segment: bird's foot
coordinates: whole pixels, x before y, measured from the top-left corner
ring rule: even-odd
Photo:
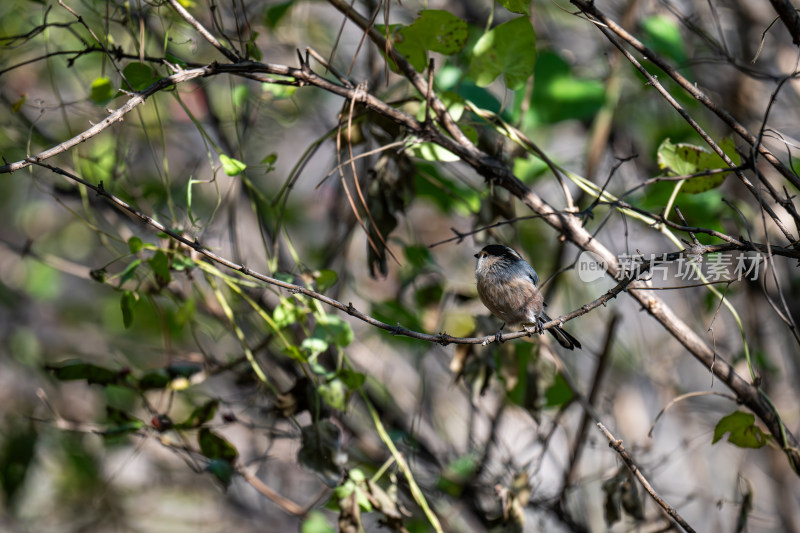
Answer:
[[[525,325],[523,325],[523,329],[527,332],[529,336],[533,333],[538,333],[539,335],[543,334],[544,331],[542,327],[542,323],[541,322],[537,322],[537,324],[533,325],[529,324]]]

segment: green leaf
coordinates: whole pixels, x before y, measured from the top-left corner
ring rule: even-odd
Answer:
[[[61,275],[59,271],[46,264],[35,261],[27,261],[25,264],[25,288],[30,295],[40,300],[53,300],[58,296],[61,290]]]
[[[545,391],[545,398],[544,407],[559,407],[564,405],[573,399],[574,393],[561,373],[557,373],[551,386]]]
[[[264,158],[260,163],[265,166],[265,172],[270,172],[275,170],[275,164],[278,158],[278,153],[272,152]]]
[[[529,155],[525,157],[518,157],[514,159],[513,168],[514,175],[527,184],[529,184],[537,178],[547,172],[549,168],[547,164],[542,160],[532,155]]]
[[[311,359],[317,356],[322,353],[328,349],[329,345],[325,340],[318,338],[310,337],[303,340],[300,346],[307,354],[308,358]]]
[[[332,286],[338,282],[338,275],[335,271],[328,269],[317,271],[314,275],[317,291],[324,291]]]
[[[753,414],[740,411],[736,411],[720,419],[716,426],[712,442],[713,445],[720,440],[726,433],[730,433],[728,440],[731,444],[743,448],[760,448],[766,445],[772,437],[764,432],[755,424],[755,417]]]
[[[333,379],[327,383],[321,384],[317,389],[320,396],[330,407],[339,411],[345,411],[346,407],[347,393],[347,389],[340,379]]]
[[[219,400],[215,399],[211,399],[194,409],[187,419],[183,422],[175,425],[176,428],[181,429],[190,429],[199,427],[212,419],[215,415],[219,405]]]
[[[287,99],[293,96],[297,90],[297,86],[274,83],[265,83],[262,84],[262,91],[271,94],[276,99]]]
[[[189,257],[178,254],[174,254],[172,260],[172,269],[176,271],[181,271],[196,267],[196,263]]]
[[[162,250],[158,250],[153,257],[148,260],[148,263],[158,278],[165,284],[171,281],[169,258]]]
[[[307,514],[301,525],[300,533],[336,533],[336,529],[328,523],[328,521],[324,514],[321,511],[315,510]]]
[[[266,10],[265,17],[265,23],[270,29],[274,29],[288,12],[290,8],[295,4],[295,0],[290,0],[284,2],[272,5]]]
[[[322,339],[337,346],[342,347],[349,345],[353,340],[354,336],[350,324],[336,315],[326,314],[318,317],[312,337]]]
[[[520,14],[528,15],[530,12],[530,0],[498,0],[499,3],[509,11]]]
[[[360,388],[366,382],[366,375],[362,373],[347,369],[342,369],[339,373],[339,377],[344,385],[350,390],[354,391]]]
[[[655,15],[643,19],[640,24],[643,32],[643,41],[647,46],[660,55],[671,59],[679,65],[685,64],[687,60],[687,56],[684,44],[684,39],[681,34],[677,21],[673,18],[662,15]]]
[[[560,55],[552,51],[544,51],[537,56],[534,72],[534,82],[530,102],[530,108],[524,117],[523,127],[531,128],[541,122],[552,123],[571,119],[590,120],[606,102],[605,85],[599,80],[577,78],[573,73],[570,64]]]
[[[415,331],[423,331],[418,314],[408,309],[393,299],[384,302],[374,303],[372,306],[372,313],[375,318],[385,323],[393,325],[398,324]],[[403,336],[394,336],[393,339],[404,342],[414,342],[413,340]]]
[[[278,305],[274,309],[272,318],[278,328],[282,328],[302,320],[306,313],[304,309],[293,299],[283,298]]]
[[[110,101],[114,96],[115,92],[110,79],[106,77],[97,77],[92,83],[90,87],[90,93],[89,97],[92,102],[98,105],[104,105]]]
[[[170,378],[166,370],[167,369],[156,369],[158,370],[151,371],[143,375],[138,381],[138,386],[140,390],[165,389],[170,382]]]
[[[46,369],[52,372],[55,378],[62,381],[85,380],[90,384],[108,385],[117,381],[119,374],[107,368],[77,360],[71,360],[65,362],[58,366],[47,366]]]
[[[3,429],[3,438],[0,442],[0,485],[2,489],[4,503],[6,508],[12,509],[17,491],[24,488],[27,474],[37,453],[38,434],[34,423],[30,420],[25,421],[25,417],[15,417],[5,421]]]
[[[144,422],[124,411],[107,405],[106,410],[107,415],[106,420],[107,427],[103,432],[103,437],[115,437],[137,431],[145,426]]]
[[[143,248],[144,244],[142,239],[138,237],[134,236],[128,240],[128,245],[131,253],[138,253]]]
[[[190,297],[182,302],[174,315],[175,323],[179,326],[184,326],[189,323],[194,319],[196,312],[196,300]]]
[[[669,139],[665,139],[658,148],[657,152],[658,166],[663,170],[667,170],[667,175],[676,176],[694,174],[714,169],[727,168],[726,164],[718,154],[709,151],[702,147],[689,144],[672,144]],[[725,172],[706,176],[700,176],[685,180],[680,192],[692,194],[698,194],[718,187],[723,183],[729,172]],[[740,157],[735,151],[735,146],[732,139],[726,138],[719,144],[723,151],[732,161],[736,165],[740,165]]]
[[[232,158],[224,154],[220,154],[219,157],[224,171],[226,175],[231,176],[236,176],[240,174],[247,168],[246,164],[242,162]]]
[[[429,249],[425,246],[413,245],[409,245],[404,248],[404,255],[411,266],[416,269],[421,269],[433,265],[434,262]]]
[[[210,461],[206,467],[206,470],[215,476],[222,484],[226,488],[230,485],[234,471],[232,464],[230,462],[223,460],[216,459]]]
[[[451,13],[441,10],[422,10],[417,18],[409,26],[392,26],[392,30],[397,29],[393,39],[393,47],[405,57],[417,71],[423,71],[427,66],[428,51],[432,51],[447,55],[455,54],[463,48],[468,36],[468,27],[466,23]]]
[[[240,108],[245,104],[250,96],[250,89],[248,85],[244,84],[238,84],[233,88],[231,97],[235,107]]]
[[[235,447],[222,437],[205,427],[199,430],[198,441],[200,448],[202,454],[206,457],[213,460],[220,460],[228,463],[232,465],[236,460],[238,456],[238,452]]]
[[[184,60],[177,56],[171,53],[167,52],[164,58],[172,64],[181,68],[188,68],[188,64]]]
[[[19,99],[12,103],[11,108],[12,112],[17,114],[26,102],[27,100],[27,94],[22,94]]]
[[[447,465],[441,475],[437,482],[437,488],[451,496],[458,497],[461,493],[466,482],[473,476],[479,465],[475,457],[471,455],[467,455],[456,459]]]
[[[120,275],[120,279],[119,284],[120,287],[125,283],[130,280],[133,276],[137,267],[142,263],[141,259],[136,259],[127,265],[126,267]]]
[[[424,143],[415,144],[412,148],[413,155],[426,161],[435,162],[455,162],[460,160],[459,156],[435,143],[431,142],[422,142]]]
[[[133,307],[139,297],[134,291],[126,291],[121,295],[120,304],[124,326],[127,330],[132,325],[134,317],[133,314]]]
[[[483,35],[474,46],[469,70],[470,76],[478,86],[485,87],[492,83],[499,75],[503,74],[508,88],[514,90],[521,88],[533,72],[536,58],[535,45],[535,33],[528,17],[518,17],[496,27]]]
[[[159,79],[154,70],[149,65],[138,62],[131,62],[123,69],[122,73],[124,77],[130,85],[133,91],[142,91],[154,83]]]
[[[246,57],[249,59],[253,59],[256,61],[262,61],[262,55],[261,51],[258,47],[257,43],[259,32],[253,31],[250,36],[246,44]]]
[[[418,18],[410,25],[400,29],[399,34],[403,36],[405,40],[417,40],[428,50],[447,55],[455,54],[461,50],[466,42],[468,35],[468,24],[451,13],[443,10],[422,10]]]

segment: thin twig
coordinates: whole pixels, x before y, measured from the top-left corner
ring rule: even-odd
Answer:
[[[602,423],[598,422],[597,426],[609,441],[609,447],[613,448],[651,497],[664,511],[688,533],[694,533],[695,531],[681,516],[680,514],[659,495],[650,484],[632,458],[622,445],[622,441],[616,439],[606,428]]]

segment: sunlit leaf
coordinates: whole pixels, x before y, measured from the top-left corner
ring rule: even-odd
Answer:
[[[702,147],[689,144],[672,144],[669,139],[665,139],[658,148],[657,154],[659,168],[668,171],[668,175],[677,176],[695,174],[714,169],[727,168],[727,165],[718,154],[709,151]],[[706,176],[698,176],[684,181],[681,191],[685,193],[698,194],[720,186],[730,172],[723,172]],[[719,144],[723,151],[737,166],[740,161],[740,157],[735,151],[735,146],[732,139],[726,138]]]
[[[219,156],[221,164],[226,175],[231,176],[236,176],[240,174],[247,168],[246,164],[238,160],[232,158],[224,154],[220,154]]]
[[[687,57],[684,41],[684,37],[681,35],[680,28],[676,19],[663,15],[655,15],[643,18],[639,23],[643,32],[643,40],[646,45],[660,55],[671,59],[680,66],[686,63]]]
[[[530,0],[498,0],[499,3],[508,10],[514,13],[529,15],[530,11]]]
[[[287,99],[293,96],[297,90],[297,86],[275,83],[262,83],[262,91],[271,95],[276,99]]]
[[[301,349],[305,351],[309,358],[313,358],[317,356],[327,350],[329,346],[328,342],[322,339],[313,337],[310,337],[303,340],[300,345]]]
[[[247,101],[250,95],[250,89],[248,85],[243,83],[235,86],[232,91],[232,99],[234,106],[239,108],[243,106]]]
[[[341,411],[345,411],[346,407],[347,391],[341,380],[337,379],[334,379],[318,386],[317,390],[321,398],[332,408]]]
[[[772,436],[768,434],[755,425],[755,417],[753,414],[740,411],[736,411],[720,419],[716,426],[711,444],[714,444],[720,440],[726,433],[729,433],[728,441],[734,445],[743,448],[760,448],[768,444]]]
[[[473,49],[469,70],[470,76],[478,86],[485,87],[494,81],[499,75],[503,74],[508,88],[514,90],[521,88],[533,72],[536,58],[535,49],[535,33],[528,17],[518,17],[500,25],[485,33],[477,42]]]
[[[97,77],[92,83],[90,87],[90,93],[89,97],[92,102],[98,105],[104,105],[110,101],[115,95],[115,91],[109,78],[105,77]]]
[[[321,511],[315,510],[308,513],[301,524],[300,533],[335,533],[336,529],[328,523],[328,521],[324,514]]]
[[[144,244],[142,239],[136,236],[134,236],[128,239],[128,244],[131,253],[138,253],[143,248]]]
[[[442,10],[422,10],[418,18],[410,25],[400,29],[399,33],[407,40],[418,40],[426,49],[447,55],[454,54],[462,49],[468,36],[468,28],[466,22],[449,12]]]
[[[447,55],[455,54],[461,50],[466,42],[468,35],[468,27],[466,23],[451,13],[441,10],[422,10],[418,18],[407,26],[398,27],[393,40],[394,48],[405,57],[417,71],[423,71],[427,66],[428,51],[432,51]]]

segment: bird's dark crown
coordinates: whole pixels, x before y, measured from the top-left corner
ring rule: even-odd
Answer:
[[[503,260],[511,262],[521,260],[519,254],[509,247],[497,244],[491,244],[484,247],[481,251],[486,253],[487,255],[497,257]]]

